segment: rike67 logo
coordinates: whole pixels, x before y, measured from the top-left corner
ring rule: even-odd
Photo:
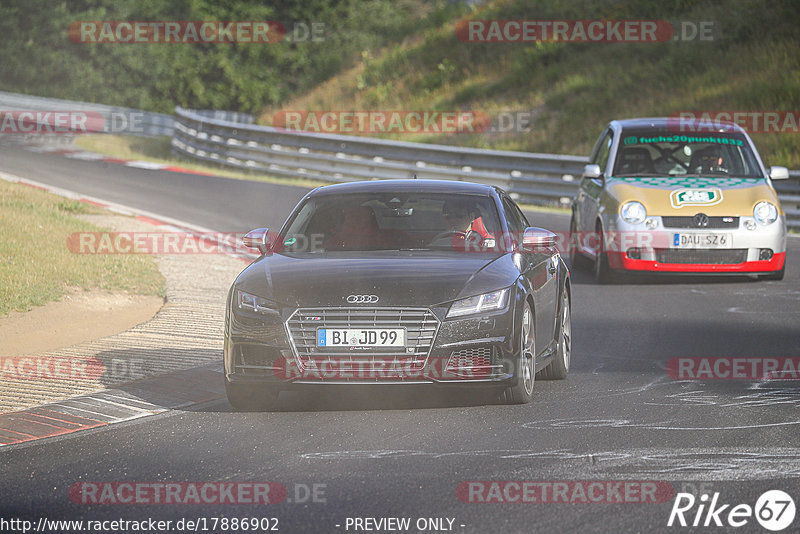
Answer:
[[[764,529],[775,532],[785,530],[793,524],[796,513],[796,506],[791,496],[782,490],[770,490],[763,493],[756,501],[754,507],[744,503],[734,505],[720,502],[720,493],[716,491],[710,499],[708,494],[702,494],[698,499],[691,493],[677,493],[668,521],[666,526],[697,527],[730,527],[737,528],[749,524],[754,517]]]

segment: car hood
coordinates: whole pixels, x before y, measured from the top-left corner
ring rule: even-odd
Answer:
[[[618,205],[630,200],[638,200],[644,204],[649,215],[693,215],[699,212],[712,216],[752,216],[754,206],[760,201],[767,200],[780,207],[777,195],[766,179],[753,179],[729,177],[692,178],[676,176],[664,177],[611,177],[607,182],[607,191],[613,202]]]
[[[372,306],[429,306],[509,286],[520,274],[509,254],[493,253],[375,251],[354,253],[335,252],[322,255],[300,254],[287,255],[277,254],[262,257],[242,272],[234,283],[239,289],[288,306],[346,306],[348,295],[377,295],[380,300]]]

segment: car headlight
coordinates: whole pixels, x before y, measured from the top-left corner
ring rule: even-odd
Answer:
[[[637,201],[629,201],[622,205],[620,210],[620,214],[624,221],[630,224],[640,224],[646,219],[647,213],[643,204]]]
[[[455,301],[451,306],[446,317],[456,317],[503,309],[506,304],[506,299],[509,289],[500,290]]]
[[[765,225],[771,224],[777,220],[778,212],[776,206],[769,202],[765,201],[760,201],[754,208],[754,217],[758,223]]]
[[[278,312],[272,303],[266,299],[248,293],[237,289],[237,296],[236,305],[239,310],[263,314],[277,314]]]

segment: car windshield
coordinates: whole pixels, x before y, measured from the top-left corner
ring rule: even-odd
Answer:
[[[762,178],[763,174],[751,149],[744,136],[740,134],[701,133],[683,135],[668,131],[657,133],[624,131],[622,137],[619,150],[615,161],[613,176],[619,177],[638,176],[684,176]]]
[[[276,252],[313,252],[395,250],[463,250],[467,248],[476,251],[493,249],[500,244],[497,238],[502,232],[495,203],[488,196],[423,193],[382,193],[327,195],[309,198],[302,206],[290,222],[276,247]]]

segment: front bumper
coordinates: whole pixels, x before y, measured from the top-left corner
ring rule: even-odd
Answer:
[[[503,311],[465,318],[445,319],[447,308],[403,308],[397,307],[369,308],[365,307],[284,309],[268,316],[227,312],[224,354],[225,377],[229,382],[270,384],[281,389],[314,384],[409,384],[503,386],[515,380],[514,356],[515,352],[514,311],[516,307],[512,301]],[[396,349],[327,349],[316,346],[316,328],[343,327],[344,322],[346,328],[407,328],[407,346]]]
[[[731,227],[695,228],[666,226],[661,216],[652,216],[647,219],[656,225],[648,230],[644,225],[630,225],[621,220],[615,221],[615,228],[606,235],[608,265],[611,269],[629,271],[664,273],[733,274],[769,274],[780,270],[784,267],[786,247],[786,225],[782,216],[773,224],[766,226],[756,224],[752,217],[729,217],[737,221]],[[689,236],[707,234],[726,234],[731,239],[727,248],[675,248],[674,243],[676,235]]]
[[[608,259],[609,267],[616,270],[673,273],[694,273],[711,274],[715,273],[726,274],[768,274],[778,271],[783,268],[785,257],[785,252],[774,254],[771,260],[762,260],[746,261],[739,263],[724,263],[720,264],[710,263],[685,263],[675,262],[667,263],[651,260],[630,258],[625,252],[608,252]],[[697,249],[701,255],[703,249]]]

